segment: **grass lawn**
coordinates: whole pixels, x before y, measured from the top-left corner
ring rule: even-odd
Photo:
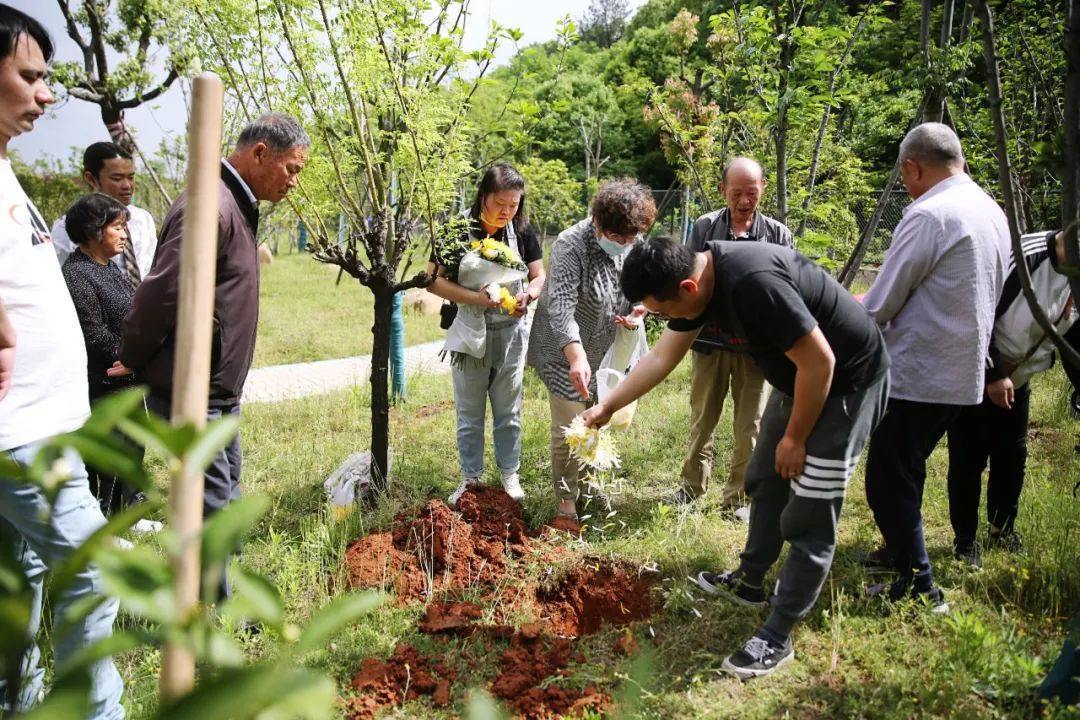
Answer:
[[[254,362],[255,367],[347,357],[370,354],[372,345],[373,300],[368,290],[347,274],[342,277],[340,285],[335,285],[338,268],[317,262],[307,253],[276,256],[273,263],[262,268],[259,327]],[[438,316],[421,316],[405,309],[405,346],[441,339],[445,333],[438,328]]]
[[[719,517],[714,493],[692,507],[675,509],[659,503],[676,485],[687,436],[689,371],[686,362],[675,375],[640,403],[632,429],[618,437],[623,485],[610,528],[586,532],[584,543],[565,540],[574,556],[615,557],[660,568],[655,616],[630,630],[648,659],[640,663],[611,651],[624,630],[610,629],[585,637],[567,675],[551,681],[572,686],[596,684],[610,692],[641,687],[641,704],[627,716],[650,718],[923,718],[1080,717],[1078,708],[1030,708],[1010,704],[1010,699],[1041,678],[1060,649],[1066,623],[1080,608],[1080,502],[1070,494],[1077,477],[1077,425],[1065,410],[1066,386],[1057,369],[1036,381],[1028,476],[1017,526],[1026,542],[1022,553],[986,550],[981,574],[968,571],[952,558],[944,477],[946,457],[942,446],[932,457],[924,507],[927,540],[937,577],[953,609],[948,617],[933,616],[909,604],[888,611],[861,595],[869,576],[855,561],[879,541],[865,501],[861,468],[849,490],[834,567],[816,606],[795,632],[796,661],[767,679],[744,683],[719,673],[723,657],[737,649],[763,619],[761,612],[706,598],[686,578],[705,568],[734,567],[746,528]],[[301,624],[330,598],[330,584],[340,587],[342,557],[350,540],[388,526],[396,512],[447,495],[456,484],[457,469],[452,398],[448,377],[413,379],[408,403],[392,410],[395,457],[391,492],[379,508],[337,523],[328,517],[321,482],[347,454],[366,448],[369,430],[365,389],[290,402],[247,405],[244,410],[245,491],[270,496],[273,507],[244,549],[244,563],[271,579],[287,602],[289,619]],[[458,672],[451,707],[437,711],[425,698],[386,713],[395,718],[450,718],[465,713],[467,689],[487,686],[495,675],[506,642],[481,638],[437,641],[416,631],[423,605],[390,603],[303,660],[332,673],[344,693],[365,657],[385,658],[403,641],[447,659]],[[548,408],[544,390],[531,372],[527,375],[522,466],[525,518],[533,527],[547,521],[555,509],[548,477]],[[159,665],[157,650],[142,650],[120,657],[130,717],[145,717],[154,709]],[[724,467],[730,456],[730,410],[719,428],[717,466]],[[244,642],[252,658],[274,652],[275,639],[262,635]],[[271,271],[301,272],[287,257]],[[314,278],[332,280],[330,270],[304,268]],[[330,281],[317,285],[328,296],[335,292]],[[550,570],[540,563],[527,570],[537,575]],[[488,480],[496,482],[489,456]]]

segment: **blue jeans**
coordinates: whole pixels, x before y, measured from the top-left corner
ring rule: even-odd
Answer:
[[[452,371],[452,376],[457,415],[457,441],[462,475],[475,479],[482,476],[484,465],[484,433],[487,402],[490,397],[493,420],[493,435],[496,463],[502,474],[517,472],[520,464],[521,438],[521,406],[527,331],[525,321],[511,321],[504,325],[487,327],[486,354],[483,364],[472,358],[464,357],[464,362],[456,363]]]
[[[60,492],[50,518],[48,501],[42,492],[33,486],[8,478],[0,477],[0,538],[13,543],[32,588],[34,599],[27,636],[32,642],[23,663],[23,683],[17,705],[17,710],[27,710],[34,704],[42,688],[44,670],[41,666],[41,652],[34,641],[40,628],[44,577],[49,568],[65,560],[94,532],[106,523],[98,502],[90,491],[85,466],[75,453],[70,453],[68,460],[72,469],[72,478]],[[85,602],[86,598],[104,596],[100,571],[93,563],[74,576],[70,585],[53,598],[53,646],[56,665],[61,669],[68,658],[83,647],[109,636],[120,604],[110,597],[79,621],[70,623],[63,621],[72,607]],[[123,689],[123,682],[112,660],[106,659],[92,664],[90,672],[91,686],[89,719],[120,720],[125,714],[120,699]],[[5,451],[9,458],[23,465],[30,463],[37,450],[38,442]]]

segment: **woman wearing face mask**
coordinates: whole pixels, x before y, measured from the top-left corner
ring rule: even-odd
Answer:
[[[509,315],[499,310],[499,301],[491,299],[485,290],[468,289],[444,277],[445,267],[438,265],[433,255],[428,265],[428,273],[437,277],[427,290],[458,305],[471,304],[485,307],[485,357],[481,360],[466,356],[453,358],[452,377],[457,416],[457,439],[462,479],[447,501],[453,508],[469,485],[478,484],[483,474],[486,403],[491,401],[495,457],[505,491],[518,502],[525,497],[519,480],[522,386],[528,329],[524,318],[528,305],[540,295],[545,277],[540,242],[528,223],[525,202],[525,181],[518,171],[508,164],[497,164],[488,169],[481,180],[473,205],[467,216],[469,238],[480,241],[489,236],[508,245],[518,253],[528,270],[528,280],[515,282],[507,289],[516,299],[516,310]]]
[[[614,339],[617,324],[628,325],[631,313],[637,315],[620,290],[619,277],[626,252],[654,223],[656,208],[649,189],[632,179],[625,178],[607,182],[600,186],[592,201],[591,216],[561,233],[553,246],[550,265],[552,280],[546,284],[539,300],[529,342],[528,361],[538,372],[549,391],[551,427],[552,477],[561,516],[575,517],[579,486],[579,466],[570,455],[561,430],[595,398],[596,390],[594,375]]]

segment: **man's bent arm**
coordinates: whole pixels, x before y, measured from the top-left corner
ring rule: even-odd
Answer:
[[[791,478],[803,473],[806,453],[805,445],[823,409],[831,387],[836,357],[819,327],[815,327],[812,331],[798,340],[785,354],[796,366],[793,406],[785,433],[776,450],[776,470],[782,477]]]

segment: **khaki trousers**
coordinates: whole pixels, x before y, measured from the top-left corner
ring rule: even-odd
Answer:
[[[690,440],[688,452],[681,473],[682,487],[690,496],[699,497],[707,491],[715,455],[713,435],[722,413],[724,402],[730,388],[734,403],[733,436],[734,446],[730,472],[722,496],[722,504],[733,506],[745,503],[744,488],[745,473],[758,436],[761,417],[769,396],[769,390],[762,373],[751,356],[718,350],[710,353],[692,352],[691,407]]]
[[[562,432],[562,428],[570,424],[574,417],[584,412],[587,407],[585,402],[568,400],[550,392],[549,399],[551,419],[551,453],[552,479],[556,498],[560,501],[567,499],[577,500],[579,493],[579,484],[580,468],[577,460],[571,458],[569,449]]]

